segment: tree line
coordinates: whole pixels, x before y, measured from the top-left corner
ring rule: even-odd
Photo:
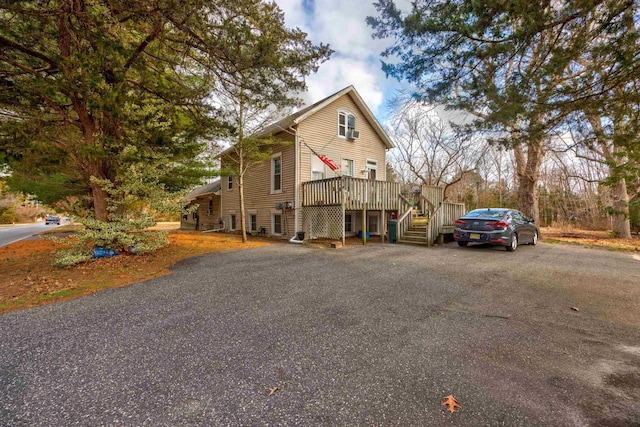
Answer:
[[[640,5],[637,0],[488,2],[465,0],[433,1],[417,0],[405,12],[392,0],[380,0],[375,4],[379,15],[367,18],[375,37],[390,40],[391,44],[383,53],[383,68],[388,75],[413,84],[412,98],[423,103],[468,112],[474,120],[457,127],[460,142],[479,135],[496,147],[504,147],[513,162],[509,171],[514,177],[515,205],[538,221],[550,215],[540,211],[557,198],[557,187],[541,185],[542,174],[555,164],[554,174],[566,180],[564,194],[571,187],[575,197],[609,187],[596,203],[601,212],[607,212],[611,216],[613,229],[620,237],[630,237],[633,202],[637,203],[640,162],[639,126],[640,102],[640,49],[638,35]],[[497,182],[499,188],[503,186],[501,176]]]
[[[327,45],[312,43],[301,29],[285,27],[283,13],[274,2],[258,0],[62,0],[16,1],[0,4],[0,169],[9,173],[4,179],[13,190],[35,195],[46,204],[63,203],[62,209],[83,218],[85,227],[100,236],[97,240],[118,249],[131,240],[128,236],[153,224],[153,213],[175,210],[180,194],[207,172],[199,156],[207,142],[223,137],[243,141],[242,121],[219,100],[231,97],[233,105],[285,108],[299,103],[296,94],[306,88],[305,78],[332,54]]]

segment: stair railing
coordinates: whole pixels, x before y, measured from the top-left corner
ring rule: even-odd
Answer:
[[[400,208],[400,215],[397,222],[397,239],[400,240],[404,236],[406,232],[412,225],[413,215],[412,217],[413,204],[401,194],[399,194]]]
[[[442,208],[443,204],[441,201],[439,205],[429,216],[429,219],[427,225],[426,234],[427,246],[432,246],[436,238],[438,237],[443,225],[443,213]]]

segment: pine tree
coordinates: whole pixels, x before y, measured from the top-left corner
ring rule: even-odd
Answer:
[[[517,162],[519,208],[529,215],[538,218],[537,187],[542,159],[551,135],[577,111],[589,104],[603,102],[599,97],[617,87],[625,87],[621,96],[628,97],[628,85],[637,82],[639,71],[637,40],[633,16],[638,7],[637,2],[606,0],[595,2],[570,1],[558,2],[539,1],[477,2],[471,0],[414,2],[408,14],[404,15],[392,0],[380,0],[376,5],[380,16],[368,18],[368,23],[376,30],[375,37],[394,39],[394,44],[383,52],[383,56],[395,59],[382,65],[388,75],[416,84],[416,98],[471,112],[478,116],[473,128],[489,134],[493,140],[513,148]],[[596,63],[585,61],[591,51],[608,65],[608,72],[597,74]],[[597,85],[587,84],[587,76],[596,80]],[[624,28],[627,36],[621,37]]]
[[[237,44],[247,45],[264,60],[253,73],[248,84],[253,92],[262,90],[277,99],[286,95],[282,91],[297,91],[304,87],[304,79],[324,56],[327,48],[314,46],[301,31],[285,29],[281,11],[274,5],[257,0],[117,1],[50,0],[41,2],[17,1],[0,5],[0,149],[11,169],[14,184],[22,183],[41,195],[58,181],[68,194],[86,195],[92,216],[100,222],[120,213],[109,211],[110,198],[129,196],[106,187],[119,188],[131,169],[162,160],[165,166],[155,182],[145,183],[151,186],[163,185],[169,190],[184,187],[194,171],[192,161],[202,149],[202,142],[228,128],[210,102],[218,84],[236,73],[239,67],[256,65],[236,62]],[[271,83],[283,68],[290,75],[286,83],[274,89]],[[283,38],[269,56],[261,53],[275,48],[269,30]],[[290,61],[294,51],[298,62]],[[35,183],[48,184],[40,188]]]

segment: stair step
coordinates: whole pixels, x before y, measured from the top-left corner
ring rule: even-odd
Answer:
[[[398,243],[404,244],[408,244],[419,245],[427,246],[427,244],[425,240],[420,241],[414,240],[407,240],[404,238],[399,240],[398,239]]]
[[[405,240],[422,242],[426,242],[426,237],[423,235],[406,235],[406,234],[402,236],[401,240]]]
[[[404,238],[406,237],[417,238],[421,239],[426,240],[426,234],[423,232],[414,232],[408,231],[404,233],[402,237]]]

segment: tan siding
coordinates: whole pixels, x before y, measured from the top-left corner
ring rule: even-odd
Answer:
[[[282,153],[282,192],[271,194],[271,159],[249,169],[246,174],[244,180],[245,211],[256,211],[258,229],[265,227],[267,234],[272,234],[272,227],[271,216],[276,204],[290,202],[293,206],[295,199],[295,185],[294,180],[295,172],[293,136],[287,133],[282,133],[277,136],[282,140],[291,142],[287,144],[273,146],[273,154]],[[230,212],[235,210],[237,221],[237,229],[240,230],[240,205],[238,185],[238,179],[234,178],[233,190],[227,190],[227,177],[222,177],[222,215],[228,228],[230,219]],[[285,236],[291,237],[295,231],[293,222],[294,222],[293,210],[287,210],[287,225],[288,231]],[[247,214],[247,227],[250,227],[249,218]],[[285,223],[283,217],[283,233]]]
[[[354,177],[359,178],[367,177],[359,171],[366,169],[366,159],[378,161],[377,180],[385,180],[386,166],[386,151],[384,143],[375,132],[363,113],[347,94],[304,120],[298,125],[299,145],[299,170],[298,183],[311,181],[311,152],[305,143],[321,154],[326,155],[337,163],[342,164],[344,159],[354,160]],[[271,215],[275,208],[275,204],[279,202],[295,204],[295,150],[293,136],[285,131],[277,136],[291,144],[273,148],[273,153],[282,152],[283,191],[279,194],[271,194],[271,160],[256,166],[246,173],[244,186],[245,190],[245,207],[247,211],[253,210],[257,212],[257,228],[265,227],[268,234],[272,233]],[[237,228],[240,229],[240,208],[237,177],[234,181],[233,190],[227,190],[227,179],[222,176],[222,216],[229,228],[230,212],[235,210],[237,217]],[[338,112],[341,108],[347,110],[356,116],[356,128],[360,133],[360,137],[354,141],[338,136]],[[287,236],[292,236],[297,230],[294,221],[294,210],[287,210]],[[329,169],[325,168],[326,177],[336,176]]]
[[[359,173],[366,168],[366,159],[378,160],[377,180],[385,180],[386,150],[383,142],[366,119],[363,113],[353,101],[349,95],[345,95],[303,121],[298,128],[300,140],[318,152],[327,156],[341,165],[344,159],[355,160],[354,177],[359,178],[366,178],[365,174]],[[356,128],[360,133],[360,137],[356,140],[349,140],[338,136],[338,112],[341,108],[347,110],[356,116]],[[300,177],[300,182],[311,181],[311,151],[301,142]],[[326,171],[326,178],[334,176],[327,166]]]

